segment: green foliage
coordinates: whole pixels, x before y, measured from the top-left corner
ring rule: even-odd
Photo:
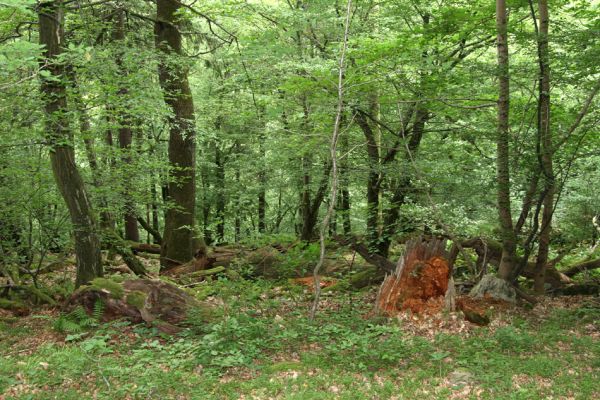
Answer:
[[[102,317],[104,309],[104,305],[101,300],[98,300],[94,303],[94,307],[91,315],[80,305],[67,314],[61,315],[53,321],[53,329],[61,333],[80,334],[88,329],[97,327]],[[70,336],[68,340],[76,340],[82,336]]]
[[[291,278],[304,276],[314,268],[318,261],[320,252],[320,247],[318,243],[310,243],[305,246],[301,245],[297,245],[292,247],[279,257],[280,262],[278,263],[277,268],[282,278]]]
[[[358,296],[353,306],[340,299],[331,299],[336,306],[320,310],[314,325],[307,321],[305,308],[293,305],[285,288],[264,282],[218,280],[213,283],[226,297],[216,319],[207,319],[201,309],[189,316],[189,327],[177,336],[162,337],[155,329],[144,325],[132,326],[122,321],[96,325],[91,333],[85,328],[68,334],[64,343],[42,345],[33,351],[9,354],[21,345],[30,346],[28,327],[18,327],[19,319],[0,322],[0,341],[17,344],[0,349],[0,391],[5,392],[19,386],[19,377],[25,377],[32,387],[46,387],[43,398],[77,396],[77,390],[70,382],[78,382],[86,376],[86,390],[97,390],[99,399],[158,396],[168,398],[179,395],[210,399],[246,396],[275,397],[285,392],[287,397],[346,399],[401,396],[407,398],[445,398],[460,394],[466,385],[474,387],[483,399],[541,398],[572,393],[576,399],[596,398],[600,348],[588,331],[590,322],[594,315],[594,303],[587,304],[578,311],[565,309],[552,314],[544,321],[519,318],[508,326],[475,329],[468,334],[450,333],[427,337],[416,336],[392,319],[370,319],[363,316],[371,308],[369,293]],[[92,318],[78,309],[70,318],[77,321]],[[466,383],[452,381],[457,372],[466,379]]]

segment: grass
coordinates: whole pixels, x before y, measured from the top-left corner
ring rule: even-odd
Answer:
[[[191,315],[188,327],[177,336],[167,337],[148,327],[131,325],[121,320],[104,324],[75,335],[60,334],[51,329],[57,315],[1,320],[0,329],[0,398],[9,399],[190,399],[284,398],[291,399],[441,399],[449,398],[482,399],[600,398],[600,343],[598,339],[598,309],[587,307],[551,310],[541,318],[531,318],[532,313],[512,317],[508,323],[489,328],[470,328],[468,333],[436,333],[433,329],[430,335],[415,335],[404,321],[365,317],[372,305],[372,293],[354,294],[352,300],[345,293],[326,298],[316,321],[310,324],[306,317],[310,295],[266,282],[237,282],[219,281],[197,289],[198,296],[211,298],[217,294],[221,299],[218,316],[209,324]]]

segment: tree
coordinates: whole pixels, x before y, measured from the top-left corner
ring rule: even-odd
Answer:
[[[498,272],[500,278],[507,280],[511,278],[515,266],[516,248],[516,238],[513,228],[510,197],[509,142],[510,131],[509,124],[509,112],[510,86],[508,40],[508,20],[505,0],[496,0],[496,7],[498,80],[499,87],[498,110],[498,121],[496,143],[497,153],[496,157],[497,171],[497,198],[498,214],[503,248],[501,261]]]
[[[195,167],[195,124],[194,105],[188,81],[188,68],[183,62],[182,36],[180,32],[182,4],[176,0],[158,0],[155,27],[156,47],[162,54],[159,60],[159,81],[164,93],[164,99],[173,112],[169,119],[169,127],[170,133],[168,151],[170,170],[168,188],[168,200],[173,203],[169,205],[166,213],[161,255],[161,266],[165,268],[192,260],[195,250]]]
[[[539,240],[539,244],[534,281],[534,289],[537,294],[543,294],[545,290],[545,276],[549,250],[552,221],[554,210],[555,179],[552,160],[553,146],[552,134],[550,126],[550,68],[548,43],[549,19],[548,4],[547,0],[540,0],[538,4],[539,18],[539,26],[536,25],[539,69],[538,121],[539,153],[540,171],[542,171],[543,185],[543,210]],[[536,22],[532,7],[532,16]]]
[[[87,283],[95,278],[103,275],[103,270],[100,252],[100,243],[92,207],[76,163],[73,145],[73,135],[69,127],[70,122],[67,116],[67,106],[65,72],[64,65],[60,58],[64,41],[64,18],[62,1],[57,0],[41,3],[38,13],[40,44],[44,46],[42,63],[41,84],[41,92],[43,96],[51,164],[56,183],[69,211],[74,234],[77,265],[76,287]]]

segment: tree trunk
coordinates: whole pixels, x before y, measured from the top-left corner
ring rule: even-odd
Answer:
[[[340,178],[340,203],[339,212],[341,215],[344,235],[351,235],[351,202],[349,188],[349,182],[348,173],[349,175],[348,157],[346,153],[349,151],[349,147],[347,134],[341,136],[340,140],[342,157],[340,161],[340,168],[339,172]]]
[[[74,232],[77,265],[76,286],[88,283],[95,278],[103,275],[103,269],[101,259],[99,238],[90,202],[85,190],[84,183],[77,168],[73,146],[73,136],[69,129],[69,121],[67,111],[66,84],[64,76],[65,71],[64,66],[59,61],[63,39],[63,28],[64,22],[62,6],[62,1],[58,0],[41,3],[38,10],[39,24],[39,43],[45,47],[41,65],[43,69],[49,72],[49,77],[41,76],[41,92],[44,98],[44,110],[47,118],[46,123],[50,148],[50,158],[54,177],[60,192],[68,208]]]
[[[499,221],[501,229],[503,252],[498,274],[501,279],[509,280],[515,267],[516,245],[516,237],[514,232],[511,212],[510,193],[509,148],[509,63],[506,0],[496,0],[497,47],[498,71],[499,88],[497,141],[497,196]]]
[[[124,190],[122,194],[124,198],[124,217],[125,239],[138,242],[140,239],[135,210],[135,204],[130,194],[131,190],[131,179],[132,175],[131,166],[131,147],[132,141],[131,116],[127,111],[124,99],[128,94],[128,89],[122,85],[118,89],[117,93],[121,100],[116,108],[118,128],[119,144],[121,151],[121,161],[123,166],[124,182]],[[123,59],[122,48],[126,47],[125,38],[125,14],[124,10],[120,10],[116,15],[113,31],[113,39],[116,43],[118,49],[116,55],[116,62],[120,76],[126,76],[128,72],[123,65]]]
[[[157,206],[158,201],[156,188],[156,184],[152,183],[150,188],[152,201],[151,207],[152,211],[152,227],[156,232],[160,231],[159,219],[158,212],[158,204]],[[154,244],[162,244],[162,235],[159,242],[158,237],[154,236]]]
[[[264,233],[266,230],[266,223],[265,219],[266,215],[266,180],[265,161],[264,136],[261,134],[259,137],[259,154],[261,159],[261,163],[260,170],[258,176],[259,183],[258,204],[258,229],[259,233]]]
[[[241,186],[240,181],[240,168],[238,163],[236,163],[235,170],[235,180],[236,184],[237,192],[235,200],[235,204],[236,212],[235,210],[234,232],[234,236],[235,244],[239,242],[241,238],[241,211],[240,190]]]
[[[217,242],[224,242],[225,224],[225,209],[226,205],[225,190],[225,161],[221,150],[219,147],[218,143],[215,143],[215,172],[216,194],[216,216],[217,220],[216,233]]]
[[[369,171],[367,181],[367,245],[372,253],[382,255],[379,250],[379,246],[381,237],[379,227],[379,214],[380,184],[380,152],[375,135],[368,121],[364,114],[360,112],[356,114],[356,121],[362,131],[365,138],[368,157]]]
[[[553,151],[552,144],[552,135],[550,129],[550,74],[548,40],[549,21],[548,6],[547,0],[539,0],[539,21],[538,44],[538,54],[540,73],[538,108],[538,134],[540,138],[540,157],[542,173],[544,184],[544,192],[542,220],[539,241],[534,280],[534,289],[536,294],[543,294],[545,290],[545,279],[549,248],[552,219],[554,208],[555,181],[552,156]]]
[[[179,263],[184,263],[192,259],[194,254],[195,192],[195,123],[194,106],[188,80],[188,69],[182,62],[188,62],[182,58],[182,37],[180,31],[178,14],[183,7],[178,0],[157,0],[157,16],[155,26],[156,47],[162,54],[159,60],[159,79],[165,102],[171,109],[173,115],[170,119],[170,133],[168,149],[169,162],[171,167],[168,185],[168,197],[172,205],[168,207],[165,217],[165,223],[161,256],[161,268],[165,269]],[[180,61],[173,66],[172,60],[174,55]]]

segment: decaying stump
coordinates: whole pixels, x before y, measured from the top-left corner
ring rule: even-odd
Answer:
[[[124,317],[135,323],[145,322],[154,326],[166,333],[175,333],[180,329],[176,326],[184,321],[192,308],[208,308],[182,289],[174,285],[160,280],[142,279],[135,279],[118,282],[104,278],[97,278],[88,286],[84,286],[77,290],[67,301],[65,306],[66,310],[73,309],[79,304],[91,313],[99,300],[102,304],[103,310],[103,320],[107,321]]]
[[[386,277],[379,290],[376,302],[376,312],[391,315],[403,310],[410,310],[415,313],[430,311],[438,312],[443,308],[451,271],[445,249],[446,241],[441,239],[431,239],[425,240],[418,238],[407,243],[406,251],[398,263],[394,272]]]

